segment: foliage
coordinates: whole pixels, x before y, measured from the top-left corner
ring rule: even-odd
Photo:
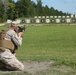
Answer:
[[[34,2],[30,0],[17,0],[17,2],[15,2],[12,0],[7,0],[9,1],[5,0],[4,3],[1,1],[3,0],[0,1],[0,5],[1,9],[0,7],[1,13],[0,11],[1,15],[0,13],[0,19],[4,19],[4,14],[7,20],[8,19],[15,20],[16,18],[27,17],[41,16],[51,16],[49,15],[53,16],[58,15],[56,16],[60,15],[58,16],[67,15],[71,15],[67,13],[65,13],[61,12],[63,11],[57,11],[59,10],[52,8],[54,7],[49,7],[46,5],[47,6],[42,6],[42,0],[37,0],[37,4]]]
[[[56,8],[56,11],[53,7],[49,8],[46,4],[45,8],[43,5],[42,7],[42,1],[41,0],[37,0],[37,4],[30,0],[19,0],[16,2],[16,6],[18,11],[18,16],[21,17],[23,16],[26,17],[41,16],[47,16],[45,15],[49,16],[52,15],[50,16],[60,15],[58,16],[62,15],[60,16],[64,15],[68,15],[67,14],[62,12],[63,11],[58,11]]]
[[[3,22],[5,18],[5,8],[3,3],[2,0],[0,2],[0,22]],[[4,15],[3,16],[3,14],[4,14]]]
[[[8,13],[7,16],[8,14],[8,19],[15,20],[16,16],[15,8],[15,4],[13,3],[8,2],[8,11],[7,9]]]

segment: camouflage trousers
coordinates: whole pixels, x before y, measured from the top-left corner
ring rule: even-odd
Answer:
[[[5,64],[7,69],[15,71],[23,71],[24,69],[24,65],[14,56],[16,55],[13,55],[9,49],[6,49],[4,52],[0,52],[0,61],[4,63]]]

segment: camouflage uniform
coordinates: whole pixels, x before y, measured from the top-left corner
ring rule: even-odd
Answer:
[[[0,51],[0,61],[1,61],[6,64],[6,68],[10,70],[21,70],[19,71],[24,70],[24,65],[16,58],[14,54],[11,53],[11,50],[7,49],[4,51]],[[18,46],[20,46],[22,43],[22,38],[20,37],[18,37],[17,33],[13,30],[11,29],[9,30],[8,30],[7,34],[6,32],[5,40],[10,40],[11,42],[11,38],[12,39],[14,43]],[[10,45],[10,44],[9,43],[9,45]]]

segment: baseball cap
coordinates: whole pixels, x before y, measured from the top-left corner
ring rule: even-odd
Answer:
[[[20,24],[20,23],[16,21],[12,21],[11,24],[13,26],[19,26]]]

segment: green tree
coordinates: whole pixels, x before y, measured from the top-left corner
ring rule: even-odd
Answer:
[[[34,17],[36,14],[36,4],[32,1],[30,1],[29,4],[27,12],[28,17]]]
[[[36,7],[37,7],[35,3],[32,1],[31,0],[32,6],[30,11],[33,13],[30,15],[34,16],[37,15]]]
[[[49,7],[46,5],[44,8],[44,12],[46,17],[48,14],[48,17],[50,12],[49,11]]]
[[[8,6],[7,13],[8,19],[15,20],[17,16],[16,13],[15,4],[11,2],[8,2]]]
[[[52,7],[49,8],[46,4],[46,6],[42,6],[42,0],[36,0],[37,2],[37,4],[30,0],[17,0],[16,4],[15,2],[16,8],[16,10],[18,17],[27,17],[40,16],[44,16],[42,15],[47,16],[51,16],[52,15],[53,16],[58,15],[56,16],[60,15],[58,16],[66,15],[66,13],[61,12],[63,11],[57,11],[59,10],[55,9]]]
[[[43,11],[42,6],[42,1],[41,0],[37,0],[37,14],[38,16],[41,15],[39,16],[43,15],[42,9]]]
[[[30,0],[18,0],[16,4],[16,11],[18,12],[18,16],[21,17],[25,17],[27,14],[29,3]]]
[[[0,2],[0,22],[6,21],[5,20],[5,15],[4,17],[5,12],[5,8],[3,3],[2,0]]]

